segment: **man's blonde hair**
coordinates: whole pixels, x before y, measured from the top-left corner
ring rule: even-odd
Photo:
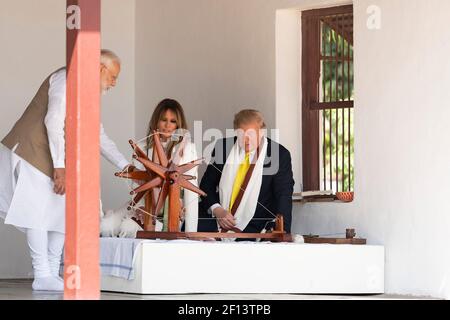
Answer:
[[[261,129],[265,129],[266,125],[263,114],[260,111],[252,109],[245,109],[236,114],[234,118],[234,129],[236,130],[238,129],[244,124],[254,123],[255,122],[259,124]]]
[[[116,62],[117,63],[120,65],[121,64],[121,60],[120,59],[113,51],[106,49],[102,49],[101,52],[101,64],[106,65],[110,63]]]

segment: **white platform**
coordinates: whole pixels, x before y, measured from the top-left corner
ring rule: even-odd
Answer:
[[[207,243],[199,242],[175,243],[144,243],[137,248],[135,264],[135,277],[132,281],[109,276],[102,276],[102,291],[142,294],[178,294],[201,293],[281,293],[314,294],[384,294],[384,247],[380,246],[335,245],[242,243]]]

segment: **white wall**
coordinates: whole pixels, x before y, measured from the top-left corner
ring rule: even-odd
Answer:
[[[203,120],[203,129],[216,128],[223,130],[231,128],[234,114],[240,110],[248,107],[260,109],[265,115],[269,128],[277,128],[276,119],[276,49],[276,9],[292,7],[296,3],[302,3],[311,9],[316,4],[327,5],[334,1],[240,0],[191,0],[187,1],[173,0],[136,0],[136,133],[139,138],[145,137],[149,119],[157,103],[166,96],[178,99],[186,110],[191,130],[195,120]],[[295,173],[299,177],[299,163],[294,163]],[[291,140],[286,146],[295,145],[295,140]],[[299,156],[298,152],[294,151],[294,156]]]
[[[46,76],[61,66],[65,65],[65,1],[53,0],[30,1],[26,0],[0,0],[0,41],[1,45],[0,58],[0,137],[5,136],[20,116]],[[134,1],[104,0],[102,17],[103,45],[118,52],[123,61],[123,70],[117,88],[103,99],[103,121],[108,134],[118,143],[120,150],[129,155],[128,139],[134,137],[134,26]],[[18,278],[30,276],[31,264],[27,249],[24,235],[12,227],[3,225],[3,219],[0,223],[0,278]],[[127,198],[127,189],[123,181],[118,181],[112,174],[114,170],[111,165],[103,161],[102,178],[102,189],[106,208],[114,207],[124,203]]]
[[[117,87],[105,96],[103,98],[102,118],[105,130],[111,139],[115,141],[121,152],[131,161],[132,151],[128,141],[135,138],[135,24],[135,0],[102,0],[102,47],[113,50],[122,59],[122,68]],[[115,177],[113,174],[119,170],[104,159],[102,161],[102,199],[104,202],[104,209],[118,208],[124,204],[129,200],[129,190],[126,181]]]
[[[290,150],[293,161],[293,172],[296,182],[293,192],[302,192],[302,165],[301,148],[299,148],[299,139],[301,132],[302,111],[301,106],[301,57],[301,11],[298,9],[283,9],[276,12],[276,83],[276,106],[275,110],[276,124],[276,128],[280,129],[280,140],[286,148]]]
[[[64,65],[65,57],[65,6],[63,2],[55,0],[33,1],[16,1],[0,0],[0,43],[2,43],[0,54],[0,68],[1,72],[0,83],[0,136],[4,137],[21,115],[39,87],[41,83],[49,73]],[[3,225],[3,220],[0,219],[0,278],[18,278],[30,276],[31,268],[31,260],[29,256],[24,235],[12,227]]]
[[[274,127],[275,102],[274,87],[275,82],[273,64],[275,50],[264,50],[274,44],[274,27],[269,23],[274,23],[274,10],[267,10],[274,1],[241,1],[235,0],[221,1],[199,0],[184,1],[172,0],[163,1],[155,0],[137,0],[136,21],[137,55],[136,62],[139,67],[136,71],[137,87],[136,133],[144,137],[148,120],[158,101],[166,97],[173,97],[180,100],[187,112],[190,124],[195,120],[203,120],[203,128],[213,127],[223,129],[232,127],[233,115],[243,107],[257,107],[263,111],[267,117],[269,126]],[[267,91],[260,88],[272,88]]]
[[[361,236],[368,238],[369,243],[386,245],[386,289],[391,293],[422,295],[450,298],[450,255],[447,245],[450,241],[448,230],[450,226],[448,195],[450,191],[449,181],[450,145],[450,128],[446,122],[450,115],[450,110],[445,103],[450,97],[450,65],[447,61],[450,53],[450,44],[446,30],[446,20],[450,7],[450,2],[441,0],[423,1],[357,0],[355,4],[355,86],[356,93],[355,110],[355,202],[349,205],[325,204],[313,204],[296,207],[299,215],[295,228],[303,232],[323,234],[342,232],[347,227],[355,227]],[[369,30],[366,25],[368,5],[378,4],[382,11],[382,30]]]
[[[446,14],[450,9],[450,2],[443,0],[357,0],[355,4],[355,86],[357,91],[355,129],[356,200],[351,204],[311,204],[295,207],[294,230],[299,233],[333,234],[343,232],[348,227],[355,227],[360,236],[367,237],[370,244],[386,245],[386,291],[392,293],[450,297],[450,262],[448,250],[449,205],[445,200],[448,192],[450,149],[447,137],[450,133],[444,121],[449,118],[450,109],[444,103],[449,100],[450,64],[446,63],[450,52],[446,31]],[[163,97],[170,96],[180,99],[187,110],[189,120],[203,119],[205,128],[214,127],[224,129],[231,126],[233,113],[245,106],[257,107],[265,113],[270,127],[280,127],[280,140],[292,150],[297,191],[301,180],[300,102],[300,53],[300,25],[295,11],[349,3],[345,1],[257,0],[190,0],[137,0],[136,29],[136,128],[137,136],[144,136],[148,119],[156,103]],[[382,8],[382,30],[371,31],[366,28],[366,8],[374,3]]]
[[[356,1],[355,6],[355,45],[356,127],[356,201],[351,204],[318,204],[296,205],[297,217],[293,226],[299,233],[333,234],[341,233],[348,227],[356,227],[360,235],[369,239],[369,243],[386,245],[386,289],[391,293],[426,295],[449,298],[448,268],[450,259],[445,244],[448,239],[445,230],[449,228],[448,206],[443,200],[450,188],[444,183],[448,177],[448,141],[441,142],[440,136],[448,135],[443,120],[448,110],[441,102],[448,99],[449,65],[437,61],[444,61],[449,52],[449,46],[443,38],[444,23],[435,23],[449,5],[443,1],[407,1]],[[284,53],[283,58],[277,60],[277,76],[285,81],[278,92],[277,115],[287,111],[295,115],[294,103],[285,103],[286,99],[295,98],[295,88],[289,87],[294,83],[292,70],[282,70],[287,64],[294,65],[300,60],[294,54],[296,28],[288,26],[295,23],[294,13],[298,10],[283,10],[278,12],[277,26],[284,31],[279,33],[277,50]],[[368,30],[366,9],[373,4],[379,5],[382,11],[382,30]],[[296,121],[287,126],[295,132],[302,129]],[[281,116],[276,125],[286,128]],[[288,132],[284,132],[288,144],[292,138]],[[287,39],[293,40],[286,44]]]

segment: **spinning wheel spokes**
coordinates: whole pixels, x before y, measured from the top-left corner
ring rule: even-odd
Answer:
[[[130,140],[129,141],[129,142],[135,153],[138,157],[145,158],[149,160],[149,159],[147,155],[134,141]]]
[[[160,176],[161,178],[165,179],[166,177],[166,173],[168,170],[168,168],[162,166],[152,161],[148,160],[147,159],[135,156],[135,159],[143,164],[146,168],[146,169],[150,170]]]
[[[162,186],[158,198],[157,202],[155,206],[155,215],[157,215],[162,209],[165,204],[165,201],[169,193],[169,189],[170,183],[166,181],[165,181]]]
[[[135,180],[142,181],[146,181],[151,179],[151,176],[145,171],[131,171],[133,172],[128,172],[116,173],[115,175],[118,177]]]
[[[201,189],[197,187],[187,180],[184,176],[180,176],[178,179],[177,184],[182,187],[193,192],[198,194],[204,197],[206,196],[206,193],[201,190]]]
[[[145,191],[137,194],[132,200],[130,204],[130,207],[128,207],[128,210],[131,210],[132,208],[132,206],[134,206],[138,204],[140,200],[150,192],[152,191]]]
[[[202,164],[205,159],[203,158],[178,166],[178,171],[181,173],[185,173],[196,167],[201,164]]]
[[[159,161],[162,166],[167,168],[169,163],[167,156],[162,146],[159,134],[157,133],[159,132],[154,131],[154,146],[159,159]]]
[[[157,177],[155,178],[149,182],[145,183],[139,187],[133,190],[130,194],[133,195],[145,191],[147,191],[156,187],[160,186],[163,181],[163,179],[159,177]]]

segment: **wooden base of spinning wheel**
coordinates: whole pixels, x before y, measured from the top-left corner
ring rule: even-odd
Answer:
[[[273,242],[293,242],[291,234],[281,233],[236,233],[202,232],[191,233],[181,232],[160,232],[142,231],[137,233],[137,239],[151,239],[174,240],[184,239],[189,240],[208,241],[224,239],[258,239],[267,240]]]
[[[234,232],[236,233],[214,232],[166,232],[142,231],[137,233],[137,239],[151,239],[174,240],[182,239],[204,241],[211,241],[225,239],[259,239],[274,242],[293,242],[293,238],[291,234],[287,234],[284,230],[284,223],[283,218],[280,214],[276,219],[276,223],[275,230],[270,233],[242,233]]]

